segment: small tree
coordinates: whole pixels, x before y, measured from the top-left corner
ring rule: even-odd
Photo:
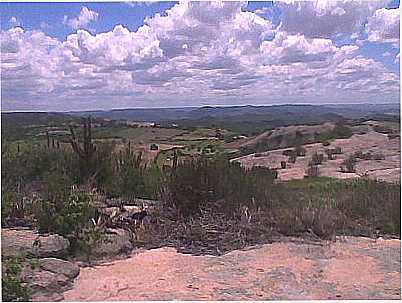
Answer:
[[[356,158],[353,156],[351,156],[344,161],[343,161],[340,167],[341,171],[345,173],[351,173],[355,172]]]

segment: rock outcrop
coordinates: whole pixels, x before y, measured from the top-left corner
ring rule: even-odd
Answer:
[[[56,234],[41,235],[32,229],[22,228],[12,228],[8,229],[4,228],[1,235],[2,241],[2,257],[10,257],[20,255],[32,255],[38,257],[60,257],[65,256],[70,245],[68,240],[61,236]]]
[[[124,229],[107,229],[103,239],[95,246],[92,252],[94,256],[113,256],[131,251],[133,248],[132,241],[133,237],[133,233],[131,231]]]
[[[23,228],[15,228],[11,229],[5,228],[2,231],[2,257],[6,258],[19,257],[23,257],[21,265],[22,269],[20,277],[22,282],[27,285],[31,293],[31,299],[34,301],[61,301],[63,297],[60,293],[67,290],[71,287],[74,280],[79,274],[80,270],[76,264],[59,258],[67,255],[67,251],[69,247],[69,241],[62,236],[54,234],[42,235],[31,229]]]

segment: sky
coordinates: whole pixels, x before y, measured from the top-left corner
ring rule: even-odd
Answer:
[[[400,14],[399,1],[382,0],[360,1],[355,0],[301,1],[286,0],[270,2],[207,1],[153,2],[0,3],[1,83],[1,111],[60,111],[122,108],[243,105],[352,103],[397,103],[400,97]]]

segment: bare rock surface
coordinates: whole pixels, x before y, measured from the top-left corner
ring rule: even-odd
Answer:
[[[83,268],[72,289],[62,293],[66,301],[171,300],[284,300],[342,299],[346,300],[359,299],[401,299],[401,274],[400,269],[401,259],[400,240],[392,240],[346,237],[333,242],[322,242],[311,244],[289,240],[231,252],[222,256],[197,256],[181,254],[172,248],[160,248],[134,254],[128,259],[105,263],[99,266]]]
[[[22,228],[3,228],[1,233],[2,243],[2,256],[6,257],[17,256],[22,254],[35,255],[39,257],[57,257],[65,255],[69,246],[69,241],[63,237],[57,234],[41,235],[32,229]]]

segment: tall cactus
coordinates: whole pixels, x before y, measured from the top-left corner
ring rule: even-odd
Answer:
[[[50,149],[50,138],[49,133],[50,132],[46,131],[47,146],[48,149]]]
[[[81,165],[80,164],[81,176],[82,177],[88,176],[92,164],[92,160],[95,153],[96,148],[92,141],[91,120],[92,118],[88,117],[83,119],[83,134],[82,143],[80,143],[75,134],[73,127],[70,124],[70,142],[74,152],[79,156]]]

